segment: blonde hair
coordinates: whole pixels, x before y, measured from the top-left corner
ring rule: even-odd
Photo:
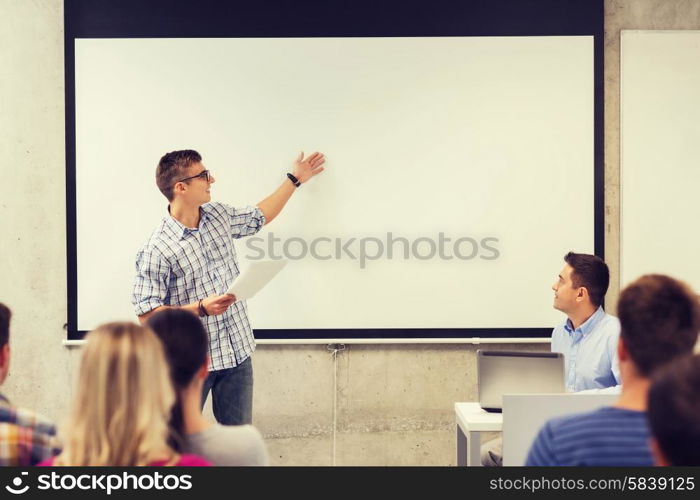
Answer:
[[[152,331],[132,323],[103,324],[87,335],[71,415],[63,434],[64,450],[55,460],[55,465],[84,466],[141,466],[160,460],[174,459],[175,453],[167,444],[169,415],[176,398],[170,382],[168,367],[160,341]]]

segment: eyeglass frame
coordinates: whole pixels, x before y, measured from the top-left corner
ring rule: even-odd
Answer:
[[[206,179],[206,182],[210,182],[211,176],[210,170],[206,169],[199,173],[199,174],[182,179],[178,180],[175,184],[189,180],[197,178],[202,178],[202,177]]]

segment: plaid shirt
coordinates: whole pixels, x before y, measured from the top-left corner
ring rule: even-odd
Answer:
[[[56,436],[56,429],[54,425],[43,417],[31,411],[13,406],[4,396],[0,394],[0,466],[32,466],[57,454],[60,450]]]
[[[239,209],[219,203],[207,203],[200,208],[200,223],[198,229],[188,229],[170,215],[165,217],[136,256],[136,277],[131,301],[138,316],[164,305],[182,306],[212,295],[224,293],[240,273],[233,240],[254,234],[260,230],[266,221],[259,207],[249,207]],[[236,301],[224,314],[201,318],[209,334],[210,370],[221,370],[237,366],[248,358],[255,349],[255,341],[248,317],[246,301]]]

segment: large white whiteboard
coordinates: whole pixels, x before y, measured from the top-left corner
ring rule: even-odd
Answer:
[[[696,229],[700,214],[699,196],[700,180],[700,31],[622,31],[621,39],[621,285],[625,284],[646,273],[666,273],[686,281],[700,291],[700,234]]]
[[[133,317],[130,298],[136,252],[165,212],[166,202],[154,184],[155,164],[167,150],[196,148],[217,179],[212,188],[213,199],[239,206],[256,203],[277,187],[298,151],[322,150],[327,156],[327,171],[298,190],[281,216],[259,236],[342,239],[402,237],[412,242],[425,238],[497,238],[498,258],[483,250],[473,259],[382,258],[361,263],[348,258],[294,260],[249,306],[254,328],[544,328],[562,320],[552,308],[552,285],[567,251],[594,252],[594,98],[593,37],[575,37],[498,37],[275,39],[78,39],[75,43],[75,74],[78,300],[78,329],[87,331],[104,320]],[[238,240],[239,258],[251,253],[245,240]],[[430,254],[430,242],[422,241],[418,254]]]

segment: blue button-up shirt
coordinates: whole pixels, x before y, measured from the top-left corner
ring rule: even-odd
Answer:
[[[566,390],[570,392],[611,387],[621,383],[617,353],[617,345],[620,332],[620,324],[617,318],[605,313],[600,306],[591,317],[576,329],[568,318],[554,329],[552,334],[551,351],[564,354],[565,362]]]
[[[260,230],[266,221],[263,214],[258,207],[247,207],[240,209],[219,203],[211,203],[201,206],[199,227],[194,229],[188,228],[169,215],[165,217],[136,255],[136,276],[131,300],[137,315],[142,315],[160,306],[167,305],[180,306],[195,302],[212,295],[224,293],[240,273],[233,241],[238,238],[254,234]],[[201,318],[209,334],[210,371],[235,367],[247,359],[256,348],[245,300],[235,302],[222,314]]]

